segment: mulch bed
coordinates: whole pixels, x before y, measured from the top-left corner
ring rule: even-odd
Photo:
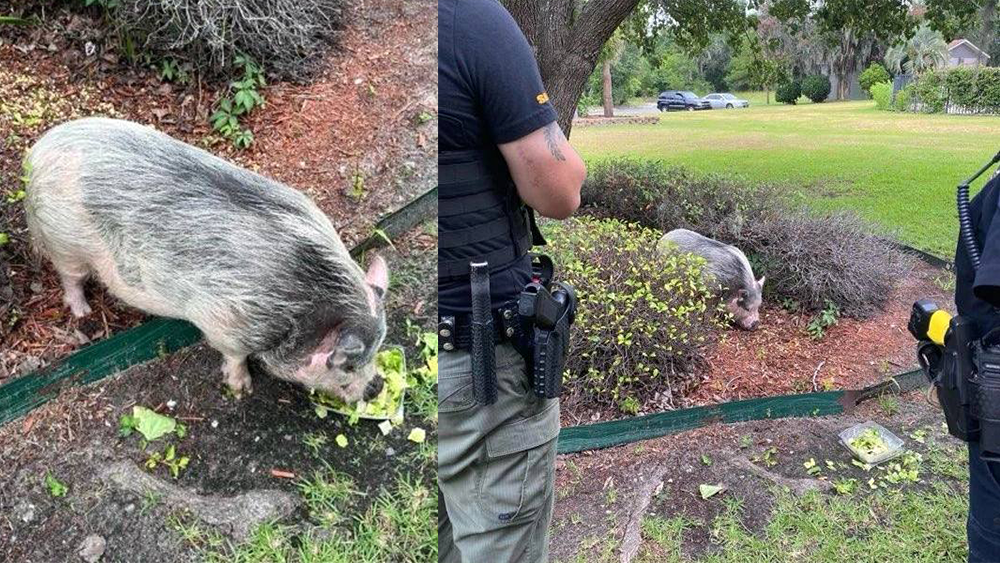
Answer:
[[[120,60],[114,41],[94,18],[65,9],[47,10],[43,25],[29,27],[4,26],[0,38],[0,230],[9,234],[11,242],[0,248],[0,383],[14,375],[23,375],[67,354],[84,343],[104,337],[143,321],[144,315],[117,302],[98,283],[90,282],[86,294],[95,313],[77,322],[64,307],[58,281],[50,266],[31,254],[21,206],[4,202],[7,195],[20,188],[21,162],[25,150],[47,129],[66,120],[91,115],[106,115],[144,123],[307,192],[331,218],[348,247],[367,236],[378,217],[414,198],[434,174],[437,148],[436,111],[436,24],[434,13],[415,2],[374,1],[357,3],[347,10],[344,28],[326,64],[309,84],[273,83],[261,90],[268,103],[245,122],[255,133],[255,142],[247,151],[238,151],[212,133],[207,117],[225,86],[193,80],[187,86],[162,82],[154,69],[128,66]],[[436,245],[435,237],[427,233],[410,241],[426,248]],[[87,42],[97,45],[92,55],[86,55]]]
[[[722,340],[706,352],[707,368],[696,383],[682,398],[671,403],[656,397],[646,397],[643,414],[665,410],[777,395],[841,389],[858,389],[884,380],[890,376],[916,367],[915,342],[906,327],[913,302],[920,298],[930,298],[946,309],[953,309],[953,294],[940,286],[952,275],[948,272],[919,262],[910,276],[902,280],[881,314],[868,319],[842,318],[818,340],[812,338],[806,330],[812,315],[790,312],[767,300],[762,304],[760,328],[755,331],[727,330]],[[598,410],[567,402],[563,406],[562,421],[564,427],[627,417],[619,411],[608,409]]]

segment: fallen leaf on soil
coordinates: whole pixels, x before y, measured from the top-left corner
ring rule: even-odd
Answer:
[[[273,477],[280,478],[294,479],[296,477],[295,473],[278,469],[272,469],[271,474]]]
[[[338,434],[335,439],[337,445],[342,448],[346,448],[348,444],[348,440],[346,436],[342,434]]]
[[[699,487],[699,491],[702,498],[706,500],[719,493],[724,491],[726,487],[722,485],[714,485],[700,484]]]

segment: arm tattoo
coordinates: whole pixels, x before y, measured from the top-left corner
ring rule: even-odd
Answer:
[[[559,146],[560,140],[564,139],[561,130],[556,122],[552,122],[544,128],[544,136],[548,147],[553,157],[559,161],[565,161],[566,158],[561,151]]]

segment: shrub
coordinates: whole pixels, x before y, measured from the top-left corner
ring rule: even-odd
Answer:
[[[753,223],[737,243],[746,253],[761,256],[769,284],[778,298],[791,299],[814,311],[821,311],[831,302],[846,316],[866,318],[879,312],[900,280],[908,274],[912,266],[912,260],[887,240],[872,233],[871,227],[854,214],[847,212],[812,214],[799,210],[773,215]]]
[[[863,91],[873,97],[871,90],[872,86],[885,82],[891,82],[891,77],[887,70],[882,65],[877,62],[872,62],[859,77],[859,84]]]
[[[775,186],[764,184],[751,184],[734,177],[710,174],[696,174],[681,167],[669,167],[658,161],[634,159],[609,159],[588,166],[588,177],[581,192],[582,204],[589,207],[590,212],[603,217],[612,217],[667,231],[676,228],[687,228],[721,240],[732,240],[757,217],[782,210],[782,193]]]
[[[914,86],[913,84],[909,84],[896,93],[896,97],[893,101],[894,107],[896,111],[905,112],[910,110],[912,103]]]
[[[701,348],[713,340],[724,319],[719,303],[702,280],[703,259],[688,253],[657,254],[656,244],[661,236],[659,231],[616,220],[581,217],[566,222],[545,224],[546,235],[552,245],[548,248],[559,265],[559,278],[575,286],[581,303],[573,330],[566,368],[565,386],[573,399],[590,405],[613,406],[624,412],[638,410],[637,405],[659,393],[668,400],[698,381],[691,372],[702,361]]]
[[[341,0],[119,0],[108,14],[126,43],[126,54],[134,57],[136,48],[162,55],[166,54],[182,58],[209,74],[221,75],[228,71],[238,53],[246,54],[283,78],[301,79],[303,73],[314,69],[326,47],[333,39],[341,18]]]
[[[889,111],[893,110],[892,85],[888,82],[882,82],[871,85],[870,93],[875,102],[876,108],[880,110]]]
[[[720,241],[737,246],[747,254],[757,276],[767,275],[766,300],[772,302],[793,301],[811,311],[820,311],[831,301],[845,316],[865,317],[880,311],[899,280],[909,271],[912,261],[888,241],[872,232],[871,228],[855,215],[848,213],[813,214],[789,205],[780,189],[770,185],[749,183],[738,178],[713,175],[698,175],[654,161],[612,160],[590,165],[590,177],[584,187],[583,198],[589,212],[599,215],[619,217],[665,231],[677,228],[687,228]]]
[[[820,103],[827,99],[831,91],[831,84],[828,77],[821,75],[812,75],[803,80],[801,85],[802,93],[808,98],[815,103]]]
[[[794,105],[799,97],[801,96],[801,85],[796,81],[791,81],[778,86],[775,91],[775,100],[778,102]]]
[[[935,72],[927,72],[920,76],[920,78],[916,81],[915,92],[919,101],[920,110],[926,113],[939,113],[944,111],[947,101],[947,92],[944,83],[942,74]]]

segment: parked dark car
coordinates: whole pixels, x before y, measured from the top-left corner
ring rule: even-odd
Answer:
[[[682,110],[687,110],[691,111],[698,110],[707,110],[712,108],[709,102],[700,98],[692,92],[688,91],[663,91],[659,96],[657,102],[657,109],[661,111]]]

